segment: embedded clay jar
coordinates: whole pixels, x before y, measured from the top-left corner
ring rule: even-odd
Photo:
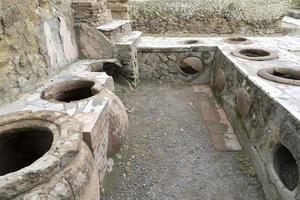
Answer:
[[[240,117],[244,117],[249,113],[251,105],[250,97],[248,93],[244,88],[240,88],[239,90],[238,88],[237,95],[237,109],[239,113],[242,116]]]
[[[205,69],[203,66],[201,59],[197,57],[191,56],[189,57],[187,57],[180,61],[178,65],[178,69],[181,74],[187,77],[197,76],[198,75],[202,73]]]
[[[300,86],[300,70],[295,69],[291,68],[277,67],[273,67],[269,68],[265,68],[258,71],[258,75],[265,79],[275,82],[285,84]]]
[[[219,68],[215,76],[214,84],[214,88],[215,88],[220,92],[224,90],[225,86],[225,76],[224,71],[220,68]]]
[[[240,44],[244,45],[248,44],[252,44],[252,41],[246,38],[242,37],[230,37],[232,38],[227,38],[224,40],[223,41],[224,43],[233,44]]]
[[[275,172],[280,181],[284,186],[284,187],[290,191],[294,191],[297,188],[299,180],[299,168],[296,160],[292,153],[291,153],[287,147],[282,144],[278,144],[275,148],[275,150],[273,153],[273,164]]]
[[[128,132],[128,117],[126,109],[119,97],[111,91],[105,88],[104,88],[100,91],[99,96],[108,98],[109,109],[108,120],[109,123],[108,128],[108,136],[109,134],[108,141],[107,156],[111,156],[115,154],[115,153],[119,151],[127,136]]]
[[[99,198],[99,187],[98,176],[92,154],[86,144],[83,142],[80,128],[74,120],[67,115],[57,112],[42,111],[33,113],[33,112],[26,111],[14,113],[0,117],[0,157],[1,161],[0,166],[0,199],[55,199],[73,199],[75,195],[79,199],[95,200]]]
[[[98,94],[102,87],[101,85],[95,83],[94,81],[85,79],[75,79],[73,80],[68,80],[57,83],[55,83],[44,90],[43,90],[41,94],[41,98],[49,101],[64,102],[69,103],[71,102],[85,100],[90,98],[97,94]]]
[[[279,58],[278,54],[276,52],[263,49],[253,48],[245,48],[243,49],[238,49],[233,51],[232,54],[233,55],[237,57],[249,60],[256,61],[261,61],[274,60]]]
[[[45,89],[42,93],[41,98],[52,101],[61,102],[71,102],[82,101],[95,97],[95,98],[104,97],[108,99],[109,114],[108,115],[108,141],[107,156],[110,156],[117,152],[121,147],[128,133],[128,116],[125,107],[117,95],[112,92],[106,88],[96,82],[90,80],[82,79],[77,80],[69,80],[56,83]]]

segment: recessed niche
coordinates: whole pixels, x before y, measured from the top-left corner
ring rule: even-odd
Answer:
[[[291,152],[284,146],[280,144],[277,148],[274,153],[274,161],[273,159],[274,168],[279,178],[284,185],[288,190],[292,191],[297,187],[298,183],[299,176],[298,167],[297,163]]]
[[[62,102],[66,102],[68,103],[70,102],[83,100],[91,97],[99,93],[99,91],[93,87],[95,84],[95,82],[87,80],[67,80],[69,81],[64,81],[53,85],[44,90],[41,95],[41,98],[48,100],[54,100]]]
[[[230,37],[232,38],[228,38],[224,40],[225,43],[234,44],[250,44],[253,42],[248,39],[244,37]]]
[[[89,66],[89,70],[92,72],[104,72],[108,75],[114,77],[117,75],[121,74],[122,66],[122,64],[118,61],[114,59],[109,59],[111,60],[104,60],[90,64]]]
[[[268,80],[284,84],[288,84],[298,86],[300,86],[300,70],[290,68],[278,67],[273,67],[269,68],[265,68],[258,71],[258,75]]]
[[[33,127],[27,128],[19,128],[3,131],[5,132],[0,133],[0,176],[6,175],[6,174],[17,171],[25,167],[30,165],[44,155],[51,147],[53,141],[53,137],[52,133],[49,129],[42,127]]]
[[[196,57],[188,57],[184,59],[179,63],[179,67],[178,67],[181,73],[185,75],[196,75],[200,73],[203,68],[202,62],[200,58]]]
[[[241,49],[233,51],[232,53],[234,56],[249,60],[260,61],[273,60],[278,59],[278,54],[272,51],[262,49],[254,48],[244,48],[246,49]]]

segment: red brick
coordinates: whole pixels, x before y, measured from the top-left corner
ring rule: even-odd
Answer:
[[[204,120],[204,121],[208,122],[206,121],[219,121],[219,116],[217,111],[215,110],[217,109],[211,108],[209,109],[203,109],[201,110],[202,116]]]

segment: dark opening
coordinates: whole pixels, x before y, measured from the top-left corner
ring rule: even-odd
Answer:
[[[275,170],[283,184],[291,191],[295,189],[297,187],[299,175],[297,162],[291,153],[285,146],[281,145],[280,145],[274,154],[274,166]]]
[[[70,80],[72,81],[61,82],[63,83],[58,83],[57,87],[53,86],[53,88],[44,91],[41,96],[44,99],[55,99],[55,100],[68,103],[73,101],[77,101],[89,98],[97,94],[98,92],[92,89],[95,83],[96,82],[84,80]]]
[[[288,79],[296,80],[300,80],[300,71],[297,71],[297,74],[296,71],[291,71],[293,70],[289,71],[282,72],[279,70],[275,70],[277,69],[274,70],[272,75],[283,78]]]
[[[263,57],[272,55],[269,53],[271,52],[264,51],[266,50],[258,49],[244,49],[240,51],[240,54],[250,57]]]
[[[236,42],[243,42],[247,41],[247,38],[239,37],[235,37],[234,38],[230,38],[226,39],[229,41]]]
[[[120,67],[114,63],[106,62],[104,63],[103,64],[103,70],[110,76],[114,77],[115,75],[120,73]]]
[[[185,74],[190,75],[194,75],[200,72],[202,68],[202,62],[199,58],[195,57],[189,57],[187,58],[186,58],[180,62],[180,66],[179,67],[180,71],[184,73]]]
[[[196,44],[201,42],[198,40],[184,40],[186,41],[182,41],[179,43],[184,44]]]
[[[25,128],[21,129],[14,129],[7,131],[3,132],[0,136],[0,176],[13,172],[17,171],[25,167],[30,165],[44,155],[51,147],[53,140],[53,136],[50,130],[43,128]]]
[[[80,88],[77,88],[66,91],[59,94],[54,98],[58,101],[69,102],[74,101],[78,101],[84,99],[86,99],[92,96],[93,96],[93,94],[91,88],[92,87],[84,87]]]

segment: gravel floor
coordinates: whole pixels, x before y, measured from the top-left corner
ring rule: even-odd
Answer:
[[[129,115],[130,121],[130,134],[121,152],[111,159],[109,163],[115,162],[112,171],[107,173],[101,198],[102,200],[135,199],[139,200],[146,199],[173,199],[196,200],[258,200],[262,199],[261,187],[258,183],[248,158],[241,152],[236,153],[228,152],[216,152],[213,147],[199,109],[199,101],[200,95],[194,92],[191,86],[163,84],[158,82],[143,82],[132,92],[117,85],[117,92],[127,108],[131,111]]]

